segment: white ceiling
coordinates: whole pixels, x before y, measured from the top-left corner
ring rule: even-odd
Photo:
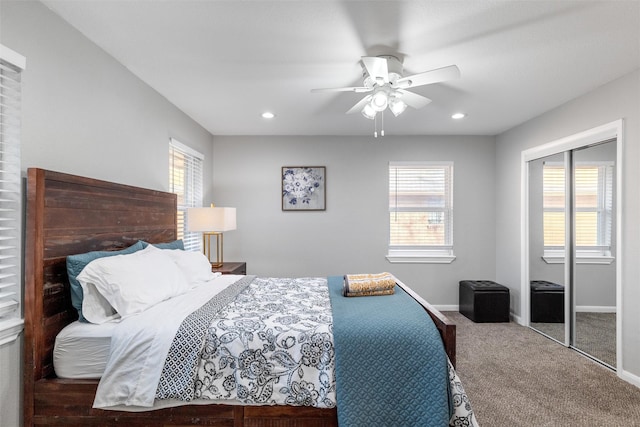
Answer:
[[[443,1],[367,1],[307,0],[303,1],[141,0],[43,0],[45,4],[214,135],[371,135],[374,123],[357,114],[343,114],[363,96],[355,93],[309,93],[312,88],[361,85],[360,57],[391,53],[404,57],[405,75],[454,64],[461,70],[461,79],[412,89],[434,101],[420,110],[409,109],[398,118],[385,114],[385,133],[398,135],[469,134],[495,135],[640,67],[640,1]],[[453,121],[449,116],[458,110],[469,114],[464,120]],[[269,122],[259,115],[268,109],[278,116]]]

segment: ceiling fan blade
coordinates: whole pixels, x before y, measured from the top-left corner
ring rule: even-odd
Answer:
[[[347,92],[364,93],[369,92],[373,90],[373,88],[363,87],[344,87],[342,88],[325,88],[311,89],[312,94],[313,93],[338,92]]]
[[[409,106],[414,107],[412,108],[418,109],[422,108],[432,102],[431,99],[425,97],[405,90],[400,89],[395,92],[399,95],[399,99],[404,102]]]
[[[389,82],[388,70],[387,59],[379,57],[362,57],[361,59],[364,66],[368,74],[376,81],[381,79],[385,83]]]
[[[396,86],[403,88],[410,88],[455,79],[460,77],[460,71],[456,65],[449,66],[424,72],[404,77],[397,80]]]
[[[371,95],[367,95],[346,112],[346,114],[352,114],[358,112],[360,112],[365,105],[370,101],[372,97]]]

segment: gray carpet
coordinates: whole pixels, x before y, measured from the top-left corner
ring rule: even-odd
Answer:
[[[604,313],[580,312],[576,314],[576,340],[575,347],[616,368],[616,313]]]
[[[577,312],[576,315],[576,342],[574,346],[579,349],[606,363],[615,368],[616,366],[616,313]],[[533,327],[561,341],[564,341],[564,323],[532,323]]]
[[[474,323],[457,312],[446,312],[457,325],[457,370],[479,421],[481,427],[540,427],[544,426],[615,427],[640,426],[640,389],[618,378],[614,372],[531,330],[513,323]]]

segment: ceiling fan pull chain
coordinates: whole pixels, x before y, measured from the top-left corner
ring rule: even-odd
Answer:
[[[382,111],[381,114],[381,137],[384,137],[384,111]]]
[[[377,126],[377,114],[375,114],[374,119],[374,138],[376,138],[378,137]]]

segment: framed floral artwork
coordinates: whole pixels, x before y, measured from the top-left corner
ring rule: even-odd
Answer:
[[[326,168],[321,166],[301,166],[297,167],[282,167],[282,211],[320,211],[325,210],[326,200]]]

